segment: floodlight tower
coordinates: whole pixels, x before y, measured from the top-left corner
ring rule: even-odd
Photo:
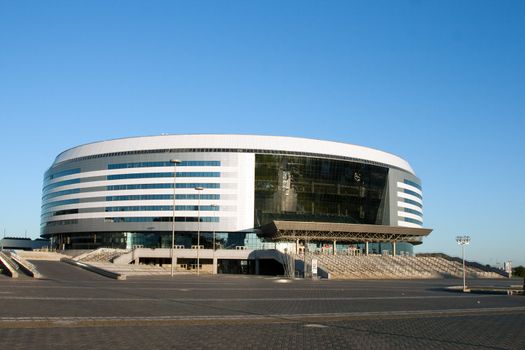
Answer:
[[[463,291],[466,291],[466,277],[465,258],[465,245],[468,245],[470,242],[470,236],[464,235],[466,236],[457,236],[456,239],[457,244],[461,245],[462,249],[463,272]]]

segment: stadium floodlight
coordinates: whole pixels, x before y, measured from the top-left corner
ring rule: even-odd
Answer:
[[[466,291],[466,277],[465,258],[465,254],[464,249],[466,244],[467,246],[470,242],[470,236],[464,235],[466,236],[457,236],[456,239],[457,244],[461,245],[462,249],[463,272],[463,291]]]
[[[171,159],[170,161],[173,165],[173,205],[172,226],[172,236],[170,253],[171,261],[171,277],[175,276],[174,275],[174,256],[175,234],[175,210],[176,188],[176,166],[181,163],[181,161],[177,159]]]

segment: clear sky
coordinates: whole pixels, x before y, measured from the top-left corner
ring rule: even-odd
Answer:
[[[38,237],[42,175],[59,152],[79,144],[112,138],[169,133],[246,133],[310,137],[358,144],[391,152],[408,160],[424,183],[425,226],[435,230],[416,251],[461,254],[454,236],[468,234],[473,238],[466,257],[494,265],[510,259],[514,265],[525,264],[524,124],[525,120],[525,1],[444,1],[270,1],[18,1],[0,0],[0,118],[1,122],[0,229],[9,235]]]

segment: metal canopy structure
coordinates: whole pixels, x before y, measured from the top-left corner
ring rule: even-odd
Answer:
[[[403,227],[380,225],[361,224],[314,222],[288,221],[274,221],[261,227],[261,236],[276,241],[292,241],[296,240],[325,241],[331,241],[335,240],[343,242],[353,243],[376,242],[409,242],[413,244],[420,244],[423,236],[427,236],[433,229],[407,227]]]

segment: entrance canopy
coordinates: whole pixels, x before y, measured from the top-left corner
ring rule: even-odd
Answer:
[[[261,227],[261,236],[276,241],[293,241],[298,239],[302,240],[319,241],[333,241],[353,243],[376,242],[409,242],[413,244],[420,244],[423,237],[431,233],[433,229],[379,225],[361,224],[319,222],[284,221],[274,221]]]

